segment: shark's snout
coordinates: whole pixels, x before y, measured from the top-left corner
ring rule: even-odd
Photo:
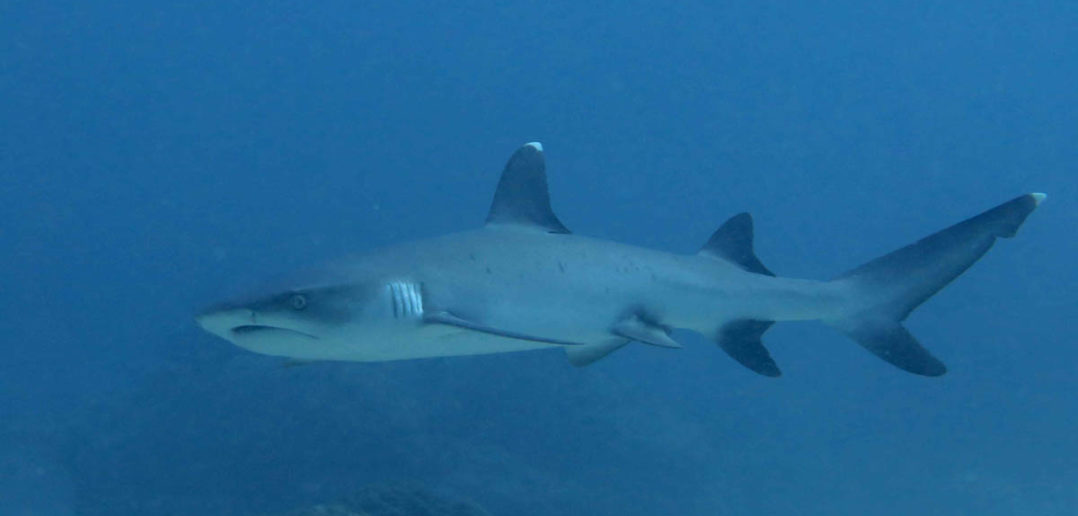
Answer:
[[[211,308],[196,315],[195,320],[202,328],[211,333],[227,340],[233,340],[233,330],[240,327],[257,325],[257,318],[255,312],[249,309],[241,308]]]
[[[292,322],[260,313],[251,308],[223,305],[196,315],[195,320],[205,330],[240,347],[261,353],[283,356],[298,356],[310,351],[310,344],[321,339],[310,329]]]

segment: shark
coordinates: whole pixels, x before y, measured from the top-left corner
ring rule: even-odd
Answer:
[[[782,373],[761,338],[775,322],[817,320],[837,330],[876,356],[907,372],[930,377],[943,375],[948,369],[901,324],[912,311],[978,261],[999,238],[1011,238],[1047,195],[1029,192],[826,281],[778,277],[755,255],[753,220],[747,212],[735,215],[717,229],[695,255],[677,254],[573,234],[551,209],[542,144],[528,142],[513,153],[503,170],[484,225],[476,229],[400,244],[331,262],[256,294],[214,305],[195,316],[198,324],[207,331],[249,351],[301,361],[347,361],[368,362],[555,349],[564,350],[571,364],[584,367],[634,342],[659,348],[682,348],[672,335],[674,329],[692,330],[711,339],[736,362],[761,375],[775,377]]]

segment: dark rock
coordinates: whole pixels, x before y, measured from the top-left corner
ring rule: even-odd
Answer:
[[[451,499],[435,494],[420,486],[404,484],[377,484],[365,487],[337,503],[326,505],[318,505],[285,513],[279,516],[491,516],[486,510],[471,502]]]

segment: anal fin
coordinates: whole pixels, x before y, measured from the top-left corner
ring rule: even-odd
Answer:
[[[725,324],[719,331],[718,344],[728,355],[741,364],[755,372],[764,376],[775,377],[781,376],[781,372],[768,351],[761,342],[762,335],[773,325],[774,321],[747,319],[739,319]]]

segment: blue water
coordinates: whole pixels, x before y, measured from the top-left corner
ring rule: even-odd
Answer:
[[[1078,165],[1078,10],[1072,2],[897,2],[546,2],[8,1],[0,5],[0,461],[0,515],[254,515],[335,500],[373,482],[416,482],[444,496],[472,500],[498,515],[902,515],[911,514],[1064,515],[1078,514],[1078,349],[1075,345]],[[247,353],[200,331],[191,320],[197,309],[261,278],[346,253],[477,226],[483,220],[501,165],[518,144],[544,141],[555,211],[575,232],[678,252],[693,252],[726,217],[746,209],[756,214],[758,255],[781,276],[826,278],[1024,192],[1045,191],[1050,198],[1021,230],[911,317],[908,326],[951,370],[938,380],[904,374],[818,324],[779,324],[765,338],[785,375],[777,380],[752,375],[701,337],[680,332],[681,352],[632,346],[586,369],[571,368],[559,351],[374,364],[331,364],[283,368],[281,360]]]

